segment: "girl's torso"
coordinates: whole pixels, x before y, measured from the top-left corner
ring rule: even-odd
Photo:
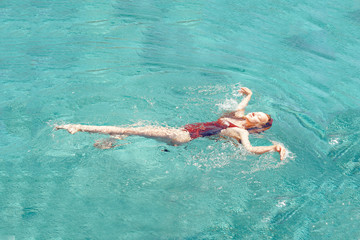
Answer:
[[[240,128],[244,129],[245,119],[241,118],[229,117],[220,117],[217,121],[201,123],[188,124],[184,126],[184,130],[188,131],[189,132],[192,139],[198,138],[199,137],[203,137],[210,136],[218,134],[223,130],[229,128]]]

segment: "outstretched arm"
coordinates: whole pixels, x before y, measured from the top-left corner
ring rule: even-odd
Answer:
[[[235,116],[238,117],[244,116],[245,109],[247,106],[250,100],[252,95],[252,91],[249,89],[245,87],[242,87],[238,92],[245,95],[245,97],[238,105],[235,112]]]
[[[250,152],[257,154],[262,154],[267,152],[274,151],[278,152],[280,155],[280,160],[283,160],[285,156],[286,150],[285,148],[279,145],[265,146],[261,146],[253,147],[250,142],[249,139],[248,135],[249,135],[248,131],[242,129],[238,131],[240,135],[241,144]]]
[[[250,152],[257,154],[262,154],[267,152],[274,151],[278,152],[280,155],[280,160],[283,160],[285,156],[286,150],[285,148],[279,145],[265,146],[258,146],[256,147],[252,146],[249,140],[249,132],[243,129],[233,128],[227,128],[229,129],[222,130],[221,133],[223,135],[234,138],[240,142],[245,148],[247,150]]]

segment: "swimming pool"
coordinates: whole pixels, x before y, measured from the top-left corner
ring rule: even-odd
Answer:
[[[99,1],[95,2],[64,1],[0,2],[0,78],[2,91],[0,101],[0,237],[25,239],[360,239],[359,147],[360,108],[359,103],[360,5],[352,1],[251,1],[209,1]],[[263,111],[272,115],[274,124],[271,130],[260,136],[250,138],[254,145],[270,144],[274,141],[283,143],[290,153],[282,163],[276,153],[256,156],[227,142],[198,139],[180,147],[171,147],[149,139],[134,137],[124,141],[129,144],[110,150],[98,150],[91,145],[103,136],[81,133],[73,135],[52,130],[52,124],[63,122],[100,125],[154,124],[178,127],[188,123],[216,120],[223,110],[233,107],[241,98],[235,92],[241,86],[249,87],[254,93],[248,111]]]

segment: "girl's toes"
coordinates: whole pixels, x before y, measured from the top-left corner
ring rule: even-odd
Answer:
[[[68,128],[67,127],[67,131],[71,134],[74,134],[79,131],[79,128],[76,126],[72,126]]]

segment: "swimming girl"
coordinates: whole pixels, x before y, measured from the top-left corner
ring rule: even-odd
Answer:
[[[286,150],[283,146],[279,145],[265,146],[252,146],[249,141],[249,134],[260,133],[271,128],[273,121],[270,115],[260,112],[253,112],[245,115],[245,110],[252,95],[252,91],[244,87],[238,92],[246,96],[237,107],[235,111],[225,114],[216,121],[211,122],[188,124],[180,128],[172,128],[151,126],[137,127],[96,126],[75,124],[59,125],[55,126],[55,130],[66,129],[69,133],[74,134],[77,132],[83,132],[107,134],[115,138],[121,139],[125,136],[135,135],[159,140],[175,146],[186,143],[197,138],[217,135],[223,137],[234,139],[240,143],[250,152],[257,154],[261,154],[272,151],[277,151],[280,155],[280,159],[283,160],[285,156]],[[114,141],[105,141],[103,145],[98,141],[94,146],[101,148],[109,148],[114,147]]]

